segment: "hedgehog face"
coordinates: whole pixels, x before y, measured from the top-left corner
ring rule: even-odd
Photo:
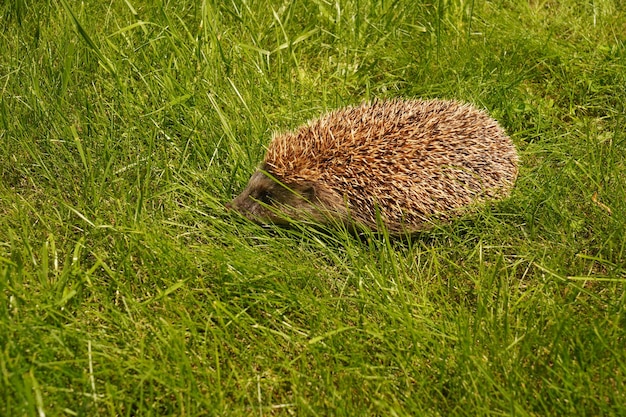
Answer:
[[[290,185],[283,184],[277,180],[269,177],[263,171],[257,171],[252,176],[243,192],[234,199],[227,207],[234,209],[249,219],[260,224],[288,224],[290,220],[320,219],[319,211],[316,207],[315,189],[311,183]]]

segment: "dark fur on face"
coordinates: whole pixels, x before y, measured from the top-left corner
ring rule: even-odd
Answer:
[[[309,218],[323,223],[325,208],[317,193],[314,185],[310,182],[305,182],[294,184],[285,184],[271,175],[269,166],[265,165],[252,175],[246,187],[227,207],[238,211],[247,218],[260,224],[272,223],[282,225],[287,224],[290,219],[302,219]]]

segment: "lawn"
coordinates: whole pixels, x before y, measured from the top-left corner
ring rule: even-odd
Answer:
[[[0,3],[0,262],[0,416],[225,416],[312,415],[327,416],[626,415],[626,5],[620,0],[375,0],[89,1],[67,0],[14,0]],[[264,228],[251,223],[223,207],[244,187],[274,133],[291,129],[332,109],[368,100],[394,97],[450,98],[469,102],[488,111],[509,133],[521,155],[520,175],[510,199],[482,207],[478,212],[405,239],[371,234],[356,236],[339,229],[296,225],[291,228]]]

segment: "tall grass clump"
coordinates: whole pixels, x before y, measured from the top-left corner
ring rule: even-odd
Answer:
[[[100,415],[621,415],[626,414],[626,98],[626,8],[619,0],[499,1],[365,1],[348,0],[129,1],[19,0],[0,3],[0,275],[0,416]],[[257,227],[223,207],[245,184],[274,132],[288,130],[330,109],[377,98],[414,97],[458,98],[486,109],[506,128],[521,153],[521,172],[512,197],[462,219],[406,239],[366,233],[358,237],[340,228],[322,229],[303,224],[287,229]]]

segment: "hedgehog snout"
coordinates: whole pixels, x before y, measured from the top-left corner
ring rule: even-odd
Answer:
[[[266,206],[271,206],[274,201],[274,196],[271,188],[276,186],[262,173],[257,171],[253,174],[244,190],[228,204],[225,205],[227,209],[235,210],[247,218],[258,223],[268,223],[272,218],[271,213]]]
[[[234,210],[247,217],[252,219],[253,215],[257,211],[255,206],[258,206],[258,203],[254,200],[249,191],[247,187],[243,192],[233,199],[231,202],[226,204],[226,208],[230,210]]]

